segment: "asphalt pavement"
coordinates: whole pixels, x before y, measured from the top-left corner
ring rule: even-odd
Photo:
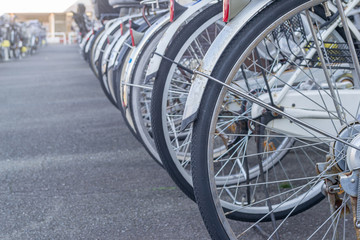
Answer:
[[[195,203],[188,199],[175,185],[164,170],[159,167],[131,134],[125,125],[120,114],[108,101],[102,92],[99,84],[86,62],[81,59],[77,46],[57,46],[46,46],[33,56],[27,57],[19,61],[0,63],[0,239],[37,239],[122,239],[205,239],[209,238]]]

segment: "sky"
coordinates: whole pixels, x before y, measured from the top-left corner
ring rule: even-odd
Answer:
[[[55,12],[62,12],[66,10],[69,6],[70,6],[77,1],[75,0],[0,0],[0,15],[3,13],[28,13]]]

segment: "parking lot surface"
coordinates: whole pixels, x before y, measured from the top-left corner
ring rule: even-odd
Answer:
[[[81,59],[77,46],[59,46],[46,46],[33,56],[27,57],[19,61],[0,63],[0,190],[0,239],[126,239],[205,239],[209,238],[195,203],[188,199],[175,185],[164,170],[159,167],[131,134],[125,125],[120,114],[108,101],[103,93],[97,80],[86,63]]]

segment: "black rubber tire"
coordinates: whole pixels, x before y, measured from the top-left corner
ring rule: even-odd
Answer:
[[[158,153],[165,168],[175,183],[189,198],[195,201],[195,198],[192,185],[189,183],[179,171],[174,161],[179,161],[173,159],[169,150],[167,147],[166,137],[163,128],[163,121],[162,104],[164,96],[164,87],[168,77],[169,71],[172,65],[169,61],[162,60],[157,73],[156,80],[153,87],[151,105],[151,119],[154,138]],[[198,28],[203,25],[203,23],[207,21],[222,11],[222,3],[220,2],[211,6],[204,10],[195,17],[175,36],[173,41],[166,50],[165,56],[173,60],[175,59],[179,51],[187,40],[194,32]]]
[[[221,219],[222,213],[218,213],[218,207],[220,203],[217,199],[214,200],[212,191],[209,183],[208,162],[207,152],[208,146],[208,135],[211,124],[215,106],[222,88],[220,84],[209,81],[206,87],[199,109],[198,119],[194,122],[191,153],[192,155],[192,173],[194,185],[194,191],[199,208],[204,221],[209,233],[213,239],[230,239]],[[281,16],[303,3],[310,2],[310,0],[280,0],[273,3],[255,16],[232,40],[223,53],[218,62],[211,75],[216,78],[224,82],[241,54],[252,42],[255,38],[271,24]],[[308,209],[321,201],[325,197],[321,192],[313,198],[297,206],[291,215],[295,215]],[[235,212],[226,217],[233,219],[250,222],[256,222],[264,215],[260,214],[254,214]],[[274,212],[276,219],[281,219],[287,216],[293,209],[279,212]],[[270,215],[262,221],[270,221]],[[223,208],[224,212],[231,211]]]

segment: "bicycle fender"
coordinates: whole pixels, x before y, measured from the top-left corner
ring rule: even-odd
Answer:
[[[80,49],[84,50],[85,47],[87,42],[90,38],[90,37],[93,33],[93,31],[89,31],[84,37],[81,42],[79,46],[80,48]]]
[[[133,72],[133,69],[136,65],[138,58],[143,50],[147,45],[147,44],[150,40],[156,33],[161,31],[164,27],[167,27],[169,20],[170,19],[169,14],[165,14],[164,16],[159,19],[144,33],[143,34],[142,38],[138,44],[137,44],[132,53],[130,57],[129,62],[126,69],[125,79],[130,80]]]
[[[132,77],[134,73],[134,70],[138,62],[138,60],[144,50],[147,46],[147,44],[156,33],[160,32],[168,27],[169,19],[170,19],[169,14],[165,14],[164,16],[159,19],[144,33],[142,38],[136,46],[132,48],[132,51],[129,60],[126,64],[125,72],[124,77],[121,81],[120,86],[131,84]],[[121,98],[121,102],[126,103],[130,103],[132,95],[131,97],[132,86],[128,85],[128,94],[124,94]],[[125,110],[127,118],[131,118],[131,104],[129,104]],[[129,122],[133,119],[128,119]]]
[[[96,34],[92,34],[91,33],[90,38],[87,42],[85,46],[85,54],[87,54],[89,52],[91,44],[95,35]]]
[[[122,35],[117,41],[111,53],[111,57],[110,57],[108,65],[110,67],[114,67],[112,66],[117,65],[117,58],[120,51],[124,43],[129,37],[130,35],[128,31]]]
[[[251,0],[229,0],[229,12],[228,21],[230,21],[242,11]],[[224,11],[225,13],[225,9],[223,9]]]
[[[121,32],[119,31],[114,34],[114,38],[112,42],[106,48],[103,55],[101,63],[101,72],[102,74],[106,73],[106,68],[108,64],[110,56],[114,47],[119,39],[121,38]]]
[[[273,2],[273,0],[253,0],[246,5],[232,21],[227,24],[220,33],[215,40],[207,52],[200,67],[199,67],[198,71],[202,72],[208,75],[211,75],[212,71],[223,52],[236,34],[256,15],[263,9],[267,6]],[[194,80],[189,93],[186,104],[182,120],[181,130],[183,130],[191,123],[196,120],[198,113],[202,97],[204,93],[208,80],[207,78],[199,75],[194,75]]]
[[[111,24],[106,25],[105,29],[106,29],[101,38],[96,48],[94,59],[94,60],[96,63],[99,59],[101,51],[103,46],[110,36],[113,36],[116,32],[113,31],[119,31],[116,29],[120,28],[120,23],[124,22],[122,18],[118,19],[115,19],[118,21],[112,21]]]

